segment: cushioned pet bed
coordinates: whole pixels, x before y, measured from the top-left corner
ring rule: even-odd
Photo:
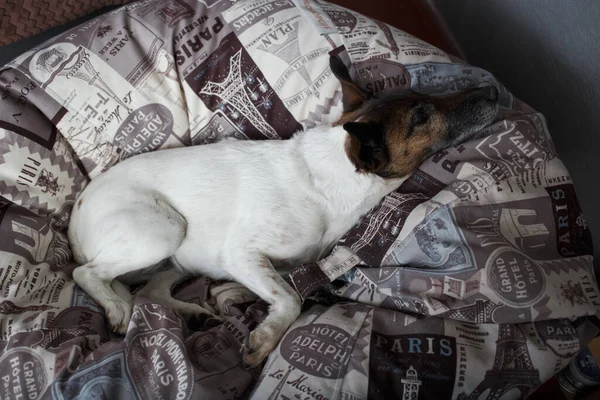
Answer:
[[[4,398],[56,398],[231,399],[241,397],[277,399],[477,398],[481,395],[523,397],[559,371],[598,331],[592,317],[598,312],[599,292],[593,272],[591,239],[569,175],[554,148],[544,117],[511,95],[490,73],[469,65],[397,29],[338,6],[310,0],[145,0],[120,8],[61,35],[16,59],[0,71],[0,392]],[[231,137],[250,140],[286,139],[298,130],[336,121],[341,116],[341,86],[328,67],[330,54],[343,60],[362,87],[375,93],[410,90],[435,96],[477,86],[494,85],[500,90],[501,111],[497,122],[485,129],[482,138],[436,154],[347,234],[329,257],[317,263],[296,267],[288,278],[304,300],[303,312],[261,369],[246,371],[239,367],[241,342],[266,314],[268,306],[238,284],[199,278],[180,284],[175,290],[176,298],[209,306],[226,319],[225,323],[186,322],[169,309],[138,298],[126,337],[110,333],[103,310],[70,279],[75,266],[66,236],[70,210],[88,181],[119,161],[139,153],[180,146],[203,145]]]

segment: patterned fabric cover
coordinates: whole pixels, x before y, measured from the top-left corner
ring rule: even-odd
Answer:
[[[58,398],[229,399],[251,396],[256,399],[477,399],[481,393],[492,398],[521,398],[559,371],[598,331],[594,322],[600,298],[592,267],[592,243],[570,177],[553,146],[544,117],[514,97],[488,72],[464,63],[399,30],[340,7],[314,0],[144,0],[125,6],[59,36],[11,62],[0,73],[0,392],[5,399]],[[245,139],[287,139],[297,130],[335,121],[341,116],[341,86],[328,67],[329,55],[340,57],[363,88],[375,93],[410,89],[435,96],[485,84],[498,86],[502,107],[498,122],[487,128],[482,138],[436,154],[347,234],[329,257],[317,263],[299,266],[288,277],[305,300],[304,311],[261,370],[245,371],[239,367],[241,342],[266,314],[268,306],[238,284],[199,278],[176,287],[177,298],[209,306],[227,318],[225,323],[209,328],[197,321],[187,323],[171,310],[138,298],[126,338],[109,333],[103,310],[70,279],[75,266],[65,233],[73,203],[88,181],[121,160],[145,151],[211,143],[230,137]]]

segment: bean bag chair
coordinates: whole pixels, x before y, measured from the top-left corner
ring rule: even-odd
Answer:
[[[592,242],[569,174],[557,154],[543,116],[513,96],[492,74],[462,61],[402,31],[339,6],[316,0],[142,0],[115,10],[60,35],[15,59],[0,70],[0,388],[3,398],[39,399],[137,398],[144,399],[434,399],[523,398],[563,368],[599,331],[595,322],[600,296],[592,266]],[[66,235],[70,212],[85,185],[116,163],[140,153],[183,146],[204,145],[231,138],[246,140],[284,140],[300,130],[337,121],[341,115],[341,85],[329,69],[329,56],[341,58],[362,88],[374,94],[409,91],[435,96],[489,84],[499,89],[501,109],[496,121],[482,131],[480,138],[434,154],[396,191],[388,196],[350,231],[323,261],[295,267],[287,277],[303,299],[303,312],[262,367],[248,371],[240,368],[242,342],[267,313],[267,305],[239,284],[200,277],[178,284],[173,293],[179,299],[208,307],[225,318],[224,323],[184,319],[169,309],[138,296],[125,337],[109,331],[103,310],[71,280],[75,265]]]

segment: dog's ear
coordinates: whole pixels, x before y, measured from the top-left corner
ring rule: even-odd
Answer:
[[[353,82],[347,68],[341,60],[332,56],[330,58],[330,67],[333,73],[341,83],[342,87],[342,96],[343,112],[345,113],[353,111],[360,107],[365,100],[369,99],[370,96]]]
[[[357,168],[357,170],[372,173],[377,173],[388,163],[389,159],[386,143],[385,130],[383,124],[376,122],[368,122],[364,123],[358,122],[348,122],[343,125],[344,130],[349,133],[349,141],[347,145],[347,153],[349,158]]]

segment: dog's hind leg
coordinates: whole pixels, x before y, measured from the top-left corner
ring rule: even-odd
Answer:
[[[181,313],[187,317],[206,315],[210,316],[216,319],[220,320],[222,319],[198,304],[189,303],[173,298],[171,294],[173,287],[178,283],[188,278],[188,276],[173,268],[162,270],[154,273],[145,286],[134,295],[144,297],[158,304],[163,305]]]
[[[186,224],[184,219],[167,204],[158,200],[139,203],[132,207],[115,212],[101,224],[94,228],[94,256],[89,262],[73,270],[73,279],[81,287],[100,305],[104,308],[112,329],[119,333],[125,333],[131,317],[132,306],[131,299],[124,292],[117,294],[110,285],[114,286],[113,280],[121,275],[151,266],[172,255],[179,247],[185,235]]]

